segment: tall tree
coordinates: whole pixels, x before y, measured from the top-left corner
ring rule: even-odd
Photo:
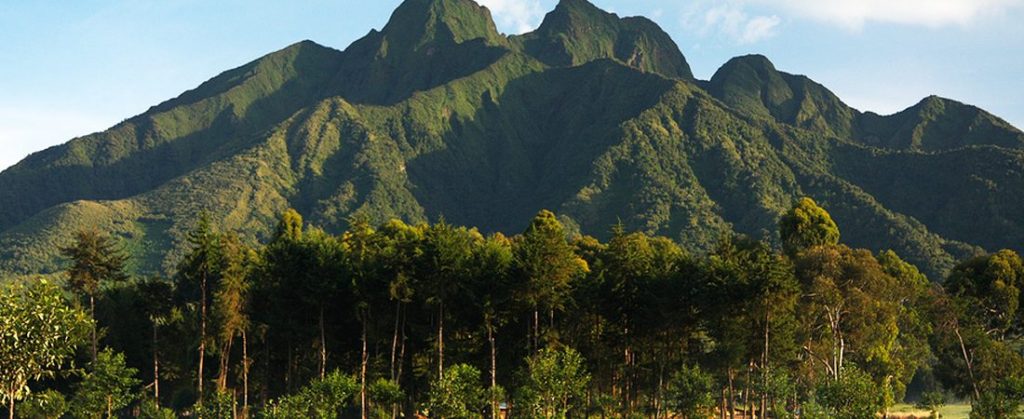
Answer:
[[[62,254],[71,260],[71,265],[68,269],[69,283],[74,291],[88,300],[90,314],[95,320],[95,300],[104,282],[122,282],[128,277],[125,271],[125,264],[128,258],[109,236],[102,234],[97,230],[83,230],[75,233],[75,241],[73,245],[61,249]],[[98,346],[98,339],[95,321],[91,336],[91,350],[92,360],[96,361]]]
[[[176,279],[178,292],[188,305],[198,312],[199,332],[197,352],[198,356],[196,395],[198,404],[202,405],[204,394],[204,364],[206,356],[206,348],[209,338],[207,330],[208,326],[208,311],[212,296],[211,284],[217,283],[221,265],[220,238],[213,230],[208,216],[204,213],[200,216],[196,226],[187,236],[191,249],[179,264]]]
[[[492,417],[497,418],[499,414],[499,397],[500,391],[498,385],[498,331],[509,319],[512,305],[513,291],[510,275],[512,264],[512,245],[509,239],[499,233],[486,239],[475,251],[471,265],[474,269],[472,273],[471,291],[469,295],[481,317],[489,348],[490,370],[490,410]]]
[[[169,323],[174,312],[172,284],[163,278],[154,277],[138,284],[139,292],[145,304],[148,318],[151,324],[151,334],[150,351],[152,356],[153,392],[153,400],[155,407],[159,407],[160,403],[160,350],[161,344],[159,336],[160,327]]]
[[[585,261],[574,253],[574,248],[569,243],[563,226],[552,212],[543,209],[533,219],[520,239],[515,242],[514,251],[515,265],[524,287],[523,295],[533,310],[533,325],[531,347],[535,350],[539,349],[540,331],[539,312],[545,310],[552,327],[555,312],[564,308],[571,293],[573,280],[589,270]]]
[[[219,280],[213,297],[212,318],[214,319],[217,350],[220,356],[217,383],[217,390],[224,393],[227,389],[231,354],[234,341],[249,328],[248,301],[251,252],[235,234],[224,234],[220,241],[220,253]],[[247,361],[243,359],[243,364]]]

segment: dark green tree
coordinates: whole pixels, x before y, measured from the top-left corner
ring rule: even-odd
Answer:
[[[75,240],[72,245],[61,249],[62,254],[70,260],[71,264],[67,271],[69,278],[69,285],[77,294],[88,300],[90,314],[95,320],[95,300],[104,283],[125,281],[128,277],[124,269],[128,258],[117,246],[111,237],[101,233],[97,230],[83,230],[75,233]],[[96,359],[98,347],[98,337],[95,322],[91,337],[92,361]]]

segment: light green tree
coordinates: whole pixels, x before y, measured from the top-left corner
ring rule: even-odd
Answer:
[[[432,382],[429,393],[429,409],[431,417],[446,418],[483,418],[482,412],[487,403],[487,395],[481,383],[481,374],[479,370],[469,365],[463,364],[455,364],[445,370],[443,376]]]
[[[336,370],[326,375],[323,379],[316,379],[295,394],[271,403],[264,409],[261,416],[267,418],[295,419],[306,418],[328,419],[340,417],[342,409],[347,406],[359,389],[359,384],[355,378]]]
[[[44,280],[24,282],[17,281],[0,284],[0,397],[8,404],[9,418],[14,419],[15,402],[28,394],[28,385],[30,381],[52,376],[70,359],[78,345],[85,342],[93,325],[91,317],[82,310],[67,301],[58,287]]]
[[[780,234],[785,252],[792,256],[804,250],[821,245],[834,245],[839,242],[840,234],[838,227],[827,211],[819,206],[813,199],[805,197],[799,200],[793,208],[780,218]]]
[[[666,396],[666,403],[670,413],[681,415],[684,419],[697,418],[705,418],[709,416],[716,403],[714,397],[716,387],[712,376],[704,372],[697,366],[684,366],[673,375],[668,385]]]
[[[591,377],[586,370],[583,357],[574,349],[567,347],[557,349],[548,347],[542,350],[528,360],[528,377],[524,392],[524,399],[535,417],[552,418],[564,418],[583,400]]]
[[[97,360],[90,364],[89,371],[81,382],[76,386],[71,408],[75,417],[86,418],[113,417],[115,412],[127,406],[139,398],[137,386],[142,382],[136,377],[137,370],[126,365],[124,354],[116,353],[110,349],[106,349],[98,353]]]
[[[47,390],[39,393],[34,393],[22,402],[20,406],[19,416],[24,418],[41,419],[58,419],[68,412],[68,403],[64,395],[57,391],[53,390]]]

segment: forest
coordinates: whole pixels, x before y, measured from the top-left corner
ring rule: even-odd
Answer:
[[[129,259],[117,238],[90,230],[77,231],[73,245],[61,249],[67,269],[60,277],[0,280],[0,395],[12,419],[73,417],[326,418],[640,417],[659,418],[882,418],[897,402],[910,401],[931,410],[957,399],[971,403],[971,418],[1019,418],[1024,392],[1024,313],[1021,309],[1024,264],[1016,252],[1005,250],[960,261],[944,278],[929,278],[892,251],[874,252],[843,245],[839,225],[811,199],[803,198],[781,217],[776,243],[727,234],[707,253],[690,254],[672,239],[627,231],[621,223],[611,226],[608,242],[569,233],[555,214],[541,210],[522,233],[511,237],[446,223],[410,225],[396,219],[378,226],[358,216],[349,220],[347,231],[337,236],[305,223],[294,209],[282,213],[270,239],[255,248],[201,215],[188,235],[187,251],[171,277],[135,277],[126,269]]]

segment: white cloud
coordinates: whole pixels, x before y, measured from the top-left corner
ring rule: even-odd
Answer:
[[[1008,9],[1024,5],[1024,0],[749,0],[749,2],[770,8],[780,8],[794,16],[842,25],[849,29],[859,30],[865,23],[873,22],[932,27],[955,25],[965,26],[973,23],[986,16],[998,15]]]
[[[749,15],[739,3],[733,2],[721,3],[710,7],[698,2],[685,13],[683,19],[684,26],[694,29],[702,36],[715,35],[725,36],[740,44],[748,44],[757,42],[774,36],[777,28],[781,22],[781,18],[775,15]]]
[[[539,25],[545,13],[545,11],[539,0],[477,0],[480,4],[487,7],[491,12],[497,24],[502,30],[509,31],[517,34],[531,31]]]

